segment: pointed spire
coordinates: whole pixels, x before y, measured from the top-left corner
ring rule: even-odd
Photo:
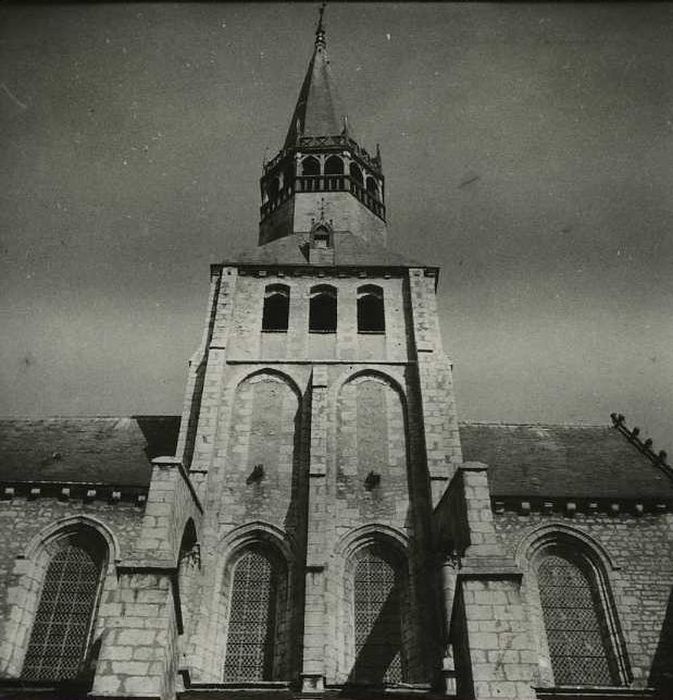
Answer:
[[[327,56],[324,20],[325,1],[319,7],[319,17],[316,29],[314,51],[303,82],[284,145],[285,149],[294,146],[301,136],[339,136],[343,129],[343,115],[331,75]]]
[[[319,19],[318,24],[316,30],[316,34],[315,45],[316,49],[321,48],[323,49],[326,48],[325,31],[324,29],[323,18],[326,5],[326,0],[323,0],[319,10]]]

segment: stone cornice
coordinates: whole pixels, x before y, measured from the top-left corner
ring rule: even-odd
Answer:
[[[0,499],[4,501],[11,501],[17,498],[25,498],[29,500],[35,500],[39,498],[57,498],[63,501],[71,501],[80,500],[84,502],[103,501],[111,504],[126,503],[132,503],[138,506],[145,506],[149,486],[136,486],[108,484],[64,481],[1,481],[0,486]]]
[[[294,276],[330,276],[346,278],[351,277],[382,277],[391,276],[394,273],[403,278],[409,269],[423,269],[426,277],[436,277],[440,270],[439,266],[433,266],[413,264],[404,265],[396,264],[373,265],[369,264],[361,266],[354,265],[332,266],[322,266],[314,264],[282,263],[270,263],[266,264],[239,262],[232,260],[227,260],[211,264],[211,271],[218,271],[223,268],[230,267],[237,268],[241,276],[249,275],[263,277],[269,274],[282,277],[284,273]]]
[[[673,498],[661,498],[657,499],[633,497],[607,498],[541,497],[516,496],[491,496],[492,511],[497,515],[506,512],[515,512],[519,515],[527,516],[533,513],[549,515],[553,514],[571,518],[579,513],[591,515],[601,513],[613,516],[623,514],[639,517],[645,514],[661,515],[673,511]]]

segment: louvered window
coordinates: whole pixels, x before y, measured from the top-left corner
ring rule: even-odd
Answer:
[[[80,674],[85,657],[101,577],[102,563],[82,546],[70,542],[54,555],[48,566],[41,595],[24,663],[22,675],[27,680],[57,680],[74,679]]]
[[[224,681],[247,681],[272,680],[276,611],[277,587],[277,577],[272,563],[263,552],[252,550],[242,555],[234,566],[231,588],[230,609],[224,671]]]
[[[354,579],[354,602],[355,658],[354,674],[356,681],[377,684],[381,683],[394,684],[402,681],[400,606],[400,587],[397,573],[391,564],[380,556],[372,552],[366,552],[356,564]]]
[[[549,554],[543,559],[538,569],[538,579],[543,613],[555,685],[611,685],[614,681],[602,617],[602,607],[590,578],[577,564],[557,554]]]

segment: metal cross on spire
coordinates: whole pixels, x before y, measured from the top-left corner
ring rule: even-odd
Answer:
[[[316,47],[322,47],[324,48],[326,44],[325,39],[325,33],[323,21],[323,17],[326,5],[326,0],[323,0],[319,9],[319,19],[318,24],[316,30]]]

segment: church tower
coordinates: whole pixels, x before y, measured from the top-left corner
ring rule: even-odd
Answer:
[[[335,96],[322,13],[309,66],[281,152],[263,168],[258,246],[212,265],[202,341],[191,361],[182,416],[62,417],[0,420],[0,696],[161,700],[289,700],[405,698],[516,699],[670,697],[673,677],[673,474],[665,455],[614,412],[611,426],[462,423],[458,433],[451,364],[442,347],[437,310],[438,268],[394,253],[387,242],[384,178],[380,154],[369,156],[359,143]]]
[[[271,161],[265,164],[260,184],[262,199],[259,241],[261,245],[282,237],[310,233],[319,219],[325,218],[338,230],[348,230],[367,241],[385,245],[386,225],[383,176],[379,151],[372,157],[355,139],[332,79],[327,52],[325,32],[321,15],[316,32],[314,49],[282,149]]]
[[[442,348],[436,305],[437,267],[406,259],[387,247],[384,181],[380,153],[372,156],[358,143],[338,101],[327,58],[326,35],[321,12],[313,52],[284,144],[276,157],[264,165],[258,247],[211,266],[211,286],[202,345],[192,359],[178,450],[205,511],[201,531],[202,577],[192,590],[184,660],[194,683],[288,683],[311,692],[354,684],[378,687],[410,684],[429,688],[442,664],[440,605],[432,558],[432,511],[461,457],[449,360]]]

